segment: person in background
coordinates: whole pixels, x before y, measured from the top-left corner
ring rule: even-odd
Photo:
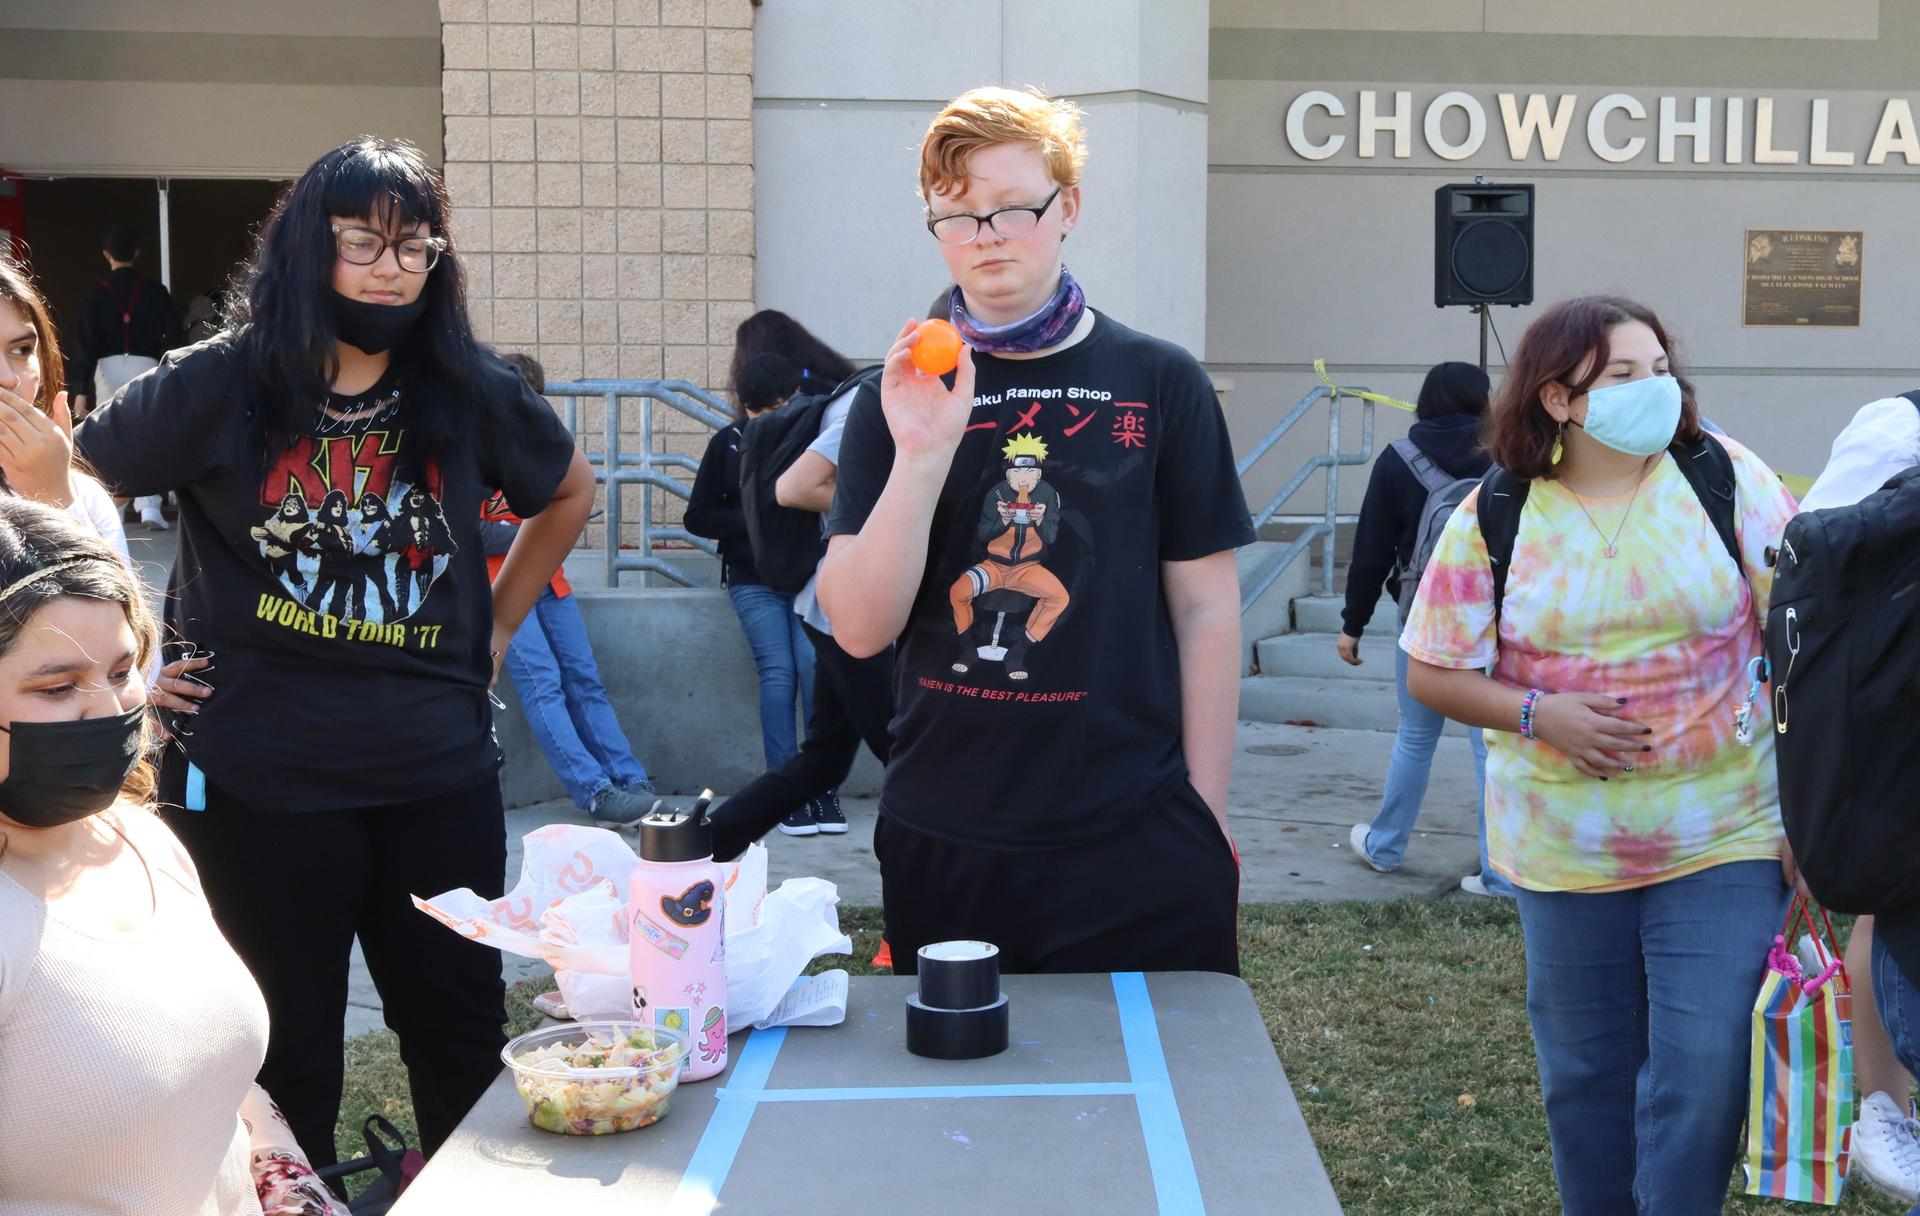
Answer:
[[[1753,675],[1774,574],[1766,559],[1796,508],[1775,473],[1735,440],[1705,438],[1694,393],[1665,328],[1644,304],[1592,295],[1548,307],[1517,345],[1490,422],[1488,450],[1509,488],[1489,509],[1477,487],[1452,514],[1428,563],[1402,637],[1413,697],[1443,716],[1499,733],[1489,739],[1486,822],[1490,865],[1515,883],[1527,965],[1527,999],[1561,1205],[1567,1216],[1717,1216],[1722,1210],[1746,1110],[1751,1016],[1770,938],[1780,931],[1796,871],[1782,831],[1769,704]],[[1678,461],[1681,453],[1731,472],[1732,548]],[[1500,601],[1481,516],[1517,508],[1517,526]]]
[[[1852,982],[1852,1044],[1859,1114],[1851,1132],[1849,1173],[1908,1205],[1920,1203],[1920,1124],[1912,1116],[1912,1078],[1901,1058],[1920,1059],[1920,1040],[1896,1045],[1880,1010],[1882,991],[1896,1003],[1903,1018],[1920,1018],[1920,993],[1907,977],[1920,975],[1920,908],[1877,916],[1863,914],[1854,921],[1845,952],[1845,965]],[[1853,505],[1881,488],[1894,476],[1920,464],[1920,407],[1898,394],[1863,405],[1832,443],[1828,462],[1800,505],[1803,512]],[[1903,1027],[1920,1035],[1920,1019]]]
[[[799,369],[780,354],[767,352],[745,361],[732,384],[736,420],[716,433],[708,445],[694,483],[685,517],[688,531],[717,541],[722,561],[722,579],[753,654],[759,682],[759,710],[765,767],[773,771],[798,752],[795,712],[796,700],[802,705],[802,720],[811,721],[814,703],[815,651],[794,608],[794,596],[778,592],[759,582],[742,506],[740,486],[740,443],[745,422],[784,405],[804,381]],[[810,806],[801,827],[819,830],[818,816]],[[792,834],[793,828],[784,819],[780,827]],[[821,795],[837,800],[836,790]]]
[[[834,627],[818,598],[819,566],[793,601],[792,609],[814,651],[813,709],[808,714],[806,735],[795,754],[735,793],[712,812],[717,857],[731,857],[777,826],[786,835],[844,834],[849,830],[838,792],[850,773],[862,741],[884,766],[890,753],[889,728],[894,703],[891,653],[855,659],[834,640]],[[734,367],[742,371],[758,357],[775,353],[801,372],[795,392],[833,394],[820,415],[818,431],[805,450],[776,478],[775,497],[780,506],[823,514],[833,504],[838,459],[848,411],[861,383],[877,374],[873,368],[862,371],[786,314],[767,309],[748,318],[737,328]]]
[[[655,787],[624,734],[601,679],[579,607],[563,571],[557,571],[508,646],[503,667],[512,678],[534,738],[575,805],[595,819],[616,824],[630,823],[645,814],[654,800]],[[521,524],[502,494],[489,496],[482,508],[482,535],[490,576],[497,576]],[[545,373],[538,361],[524,353],[502,355],[536,394],[545,392]]]
[[[84,524],[49,506],[0,496],[0,1213],[113,1212],[206,1216],[345,1216],[254,1079],[267,1047],[267,1011],[253,979],[215,925],[192,860],[148,806],[153,790],[144,670],[159,647],[147,593],[116,553]]]
[[[800,374],[794,395],[828,393],[858,371],[855,365],[786,313],[773,309],[763,309],[747,317],[736,327],[736,340],[729,373],[730,383],[736,385],[747,362],[760,354],[777,354],[786,359]]]
[[[75,448],[112,490],[130,495],[180,491],[182,542],[168,592],[169,626],[182,642],[221,653],[216,689],[160,772],[169,821],[198,866],[218,923],[262,987],[273,1022],[261,1075],[314,1163],[331,1164],[343,1079],[343,1028],[356,938],[405,1061],[422,1145],[434,1151],[499,1072],[505,1014],[500,952],[456,937],[414,908],[410,896],[462,887],[497,898],[505,884],[505,824],[489,697],[502,654],[581,532],[593,501],[593,474],[555,410],[472,336],[445,183],[414,145],[365,136],[324,154],[287,190],[264,226],[227,328],[213,340],[173,353],[75,429]],[[491,587],[479,535],[481,504],[498,489],[523,522]],[[343,615],[307,605],[323,564],[351,593]],[[366,590],[385,582],[401,605]]]
[[[182,327],[166,286],[142,274],[135,265],[142,253],[137,233],[128,225],[115,225],[103,235],[101,254],[109,271],[85,296],[76,333],[75,417],[80,418],[111,399],[127,382],[155,367],[166,352],[182,344]],[[162,496],[142,496],[133,503],[143,524],[166,530]]]
[[[1342,632],[1337,637],[1338,656],[1349,665],[1361,666],[1360,643],[1383,589],[1403,605],[1410,602],[1413,587],[1404,585],[1404,572],[1410,569],[1429,489],[1395,443],[1376,458],[1360,514],[1347,582]],[[1357,857],[1378,872],[1390,872],[1400,867],[1428,786],[1432,757],[1446,720],[1413,699],[1407,690],[1407,654],[1394,646],[1399,716],[1380,808],[1371,824],[1354,824],[1349,844]],[[1416,418],[1407,438],[1435,470],[1439,483],[1482,477],[1489,463],[1478,433],[1487,408],[1490,385],[1486,372],[1471,364],[1447,361],[1430,369],[1419,391]],[[1476,801],[1479,807],[1480,871],[1461,878],[1461,888],[1471,894],[1511,896],[1512,884],[1487,867],[1484,824],[1485,744],[1481,730],[1468,731],[1476,772]]]

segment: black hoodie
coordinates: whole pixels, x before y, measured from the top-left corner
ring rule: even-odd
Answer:
[[[1409,466],[1389,444],[1376,459],[1357,525],[1343,612],[1343,632],[1352,637],[1361,637],[1384,588],[1396,599],[1400,593],[1393,573],[1411,562],[1418,524],[1429,493]],[[1415,422],[1408,436],[1441,469],[1456,478],[1481,476],[1491,464],[1479,441],[1480,415],[1457,414]]]

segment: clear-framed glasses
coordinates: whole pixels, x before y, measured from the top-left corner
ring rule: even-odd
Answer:
[[[977,239],[982,224],[988,224],[995,233],[1004,238],[1015,238],[1029,234],[1037,228],[1042,217],[1061,192],[1062,187],[1057,187],[1039,206],[1014,206],[1002,208],[983,216],[964,213],[932,218],[927,221],[927,228],[942,244],[965,245]]]
[[[371,265],[379,261],[390,246],[395,249],[398,263],[402,270],[413,273],[426,273],[435,265],[448,244],[446,238],[435,236],[413,236],[392,242],[376,231],[360,227],[334,225],[331,230],[335,234],[338,254],[343,260],[356,265]]]

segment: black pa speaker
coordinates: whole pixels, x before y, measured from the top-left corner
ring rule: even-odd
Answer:
[[[1533,299],[1534,185],[1452,184],[1437,188],[1435,198],[1435,306],[1494,304],[1530,304]]]

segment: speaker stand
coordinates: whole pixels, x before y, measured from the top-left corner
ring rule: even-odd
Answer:
[[[1479,341],[1479,368],[1486,373],[1488,366],[1488,361],[1490,322],[1489,305],[1482,303],[1475,306],[1480,318]]]

